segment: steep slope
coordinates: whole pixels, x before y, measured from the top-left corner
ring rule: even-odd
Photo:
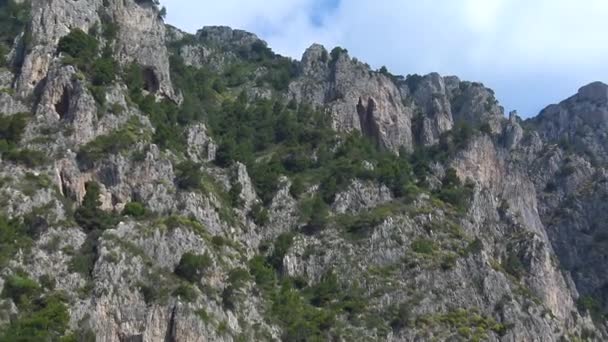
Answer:
[[[606,136],[608,121],[608,85],[597,82],[581,88],[577,94],[559,104],[549,106],[536,118],[530,120],[529,124],[536,130],[547,147],[540,154],[539,159],[532,164],[534,171],[543,170],[533,176],[542,198],[542,217],[563,267],[569,270],[578,289],[597,314],[605,310],[607,303],[606,293],[604,233],[606,186]]]
[[[436,74],[403,77],[390,74],[385,68],[375,72],[339,47],[330,52],[314,44],[298,62],[275,54],[254,34],[225,27],[207,27],[192,35],[164,25],[155,1],[0,1],[0,37],[0,112],[0,189],[2,196],[0,219],[0,340],[28,339],[94,341],[388,340],[392,341],[447,340],[527,341],[602,340],[607,336],[603,314],[606,300],[602,225],[605,188],[605,131],[608,87],[598,83],[583,87],[578,95],[524,123],[513,112],[507,120],[492,91],[482,85]]]

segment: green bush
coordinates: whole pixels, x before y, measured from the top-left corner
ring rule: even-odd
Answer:
[[[0,44],[0,68],[8,66],[8,61],[6,57],[8,56],[5,56],[9,53],[8,48],[1,43]]]
[[[98,137],[81,148],[77,155],[77,159],[81,167],[86,169],[90,168],[98,161],[110,154],[117,154],[131,150],[136,143],[143,138],[145,133],[140,132],[140,127],[134,121],[128,123],[127,126],[119,130],[103,136]]]
[[[255,203],[252,207],[249,213],[249,217],[254,221],[256,225],[261,226],[267,225],[270,219],[269,215],[268,210],[258,203]]]
[[[179,297],[185,301],[188,302],[194,302],[197,298],[198,296],[196,291],[191,285],[187,284],[182,284],[176,288],[173,293],[173,296]]]
[[[0,3],[0,46],[4,46],[5,50],[12,46],[17,36],[25,30],[31,16],[31,5],[29,1],[20,2],[20,3],[14,0],[2,0]]]
[[[525,268],[519,256],[514,252],[509,252],[506,260],[504,261],[503,266],[506,272],[519,279],[522,277],[525,272]]]
[[[47,162],[46,154],[40,151],[27,149],[11,149],[3,154],[4,158],[9,161],[26,166],[27,167],[32,168],[43,165]]]
[[[207,269],[208,270],[212,265],[212,261],[209,255],[206,253],[203,255],[199,255],[192,253],[188,252],[181,256],[180,261],[175,270],[175,274],[180,277],[192,283],[196,283],[201,279]]]
[[[0,214],[0,268],[3,268],[19,250],[27,250],[32,243],[32,239],[28,234],[28,230],[16,219],[11,220]]]
[[[436,248],[434,241],[427,239],[417,239],[412,242],[411,247],[414,252],[422,254],[432,254],[435,252]]]
[[[28,114],[22,113],[10,116],[0,115],[0,140],[4,140],[8,144],[17,144],[19,143],[24,132],[27,124]]]
[[[118,69],[117,63],[110,57],[97,58],[93,63],[91,67],[92,81],[93,85],[100,86],[106,85],[112,83],[117,75]]]
[[[130,216],[136,218],[140,218],[146,215],[147,213],[146,209],[143,204],[142,204],[138,202],[131,202],[126,204],[122,212],[123,217],[124,216]]]
[[[337,277],[334,272],[331,271],[323,275],[323,276],[318,284],[312,288],[312,296],[311,303],[317,307],[321,307],[326,306],[332,302],[339,299],[341,290],[338,281]]]
[[[37,282],[26,277],[14,275],[7,278],[4,287],[2,294],[2,297],[11,299],[19,306],[27,303],[40,294],[41,290]]]
[[[97,231],[103,231],[112,228],[115,223],[115,218],[110,214],[100,209],[101,203],[100,199],[101,193],[99,184],[95,182],[88,182],[85,184],[86,192],[82,204],[75,212],[74,217],[77,223],[88,232]]]
[[[260,256],[256,256],[250,260],[249,265],[249,269],[258,287],[267,292],[271,290],[275,284],[276,280],[276,275],[273,267],[269,265],[264,258]]]
[[[78,250],[72,257],[68,266],[69,271],[81,274],[84,278],[90,278],[93,272],[96,261],[97,261],[98,255],[97,251],[99,242],[99,231],[94,231],[89,233],[85,241]]]
[[[276,240],[274,244],[274,249],[272,254],[268,258],[268,264],[272,266],[276,270],[280,272],[282,270],[283,262],[284,257],[292,245],[293,244],[294,234],[292,233],[282,233]]]
[[[201,164],[194,162],[190,160],[185,161],[180,163],[175,167],[176,172],[176,176],[175,181],[177,186],[181,189],[190,191],[200,189],[203,176],[201,169]]]
[[[308,218],[307,223],[304,228],[304,232],[310,235],[318,233],[325,229],[325,228],[329,222],[329,208],[325,202],[318,196],[315,196],[309,203],[305,203],[302,215]]]
[[[98,54],[99,44],[96,38],[91,36],[80,29],[77,28],[72,30],[69,34],[60,39],[58,45],[58,52],[63,52],[74,58],[75,62],[79,65],[88,65],[90,62],[95,60]]]
[[[66,341],[63,338],[69,327],[70,316],[67,308],[62,298],[56,295],[51,295],[34,302],[30,309],[21,313],[18,318],[10,323],[0,334],[0,341],[14,341],[18,342],[35,341]]]

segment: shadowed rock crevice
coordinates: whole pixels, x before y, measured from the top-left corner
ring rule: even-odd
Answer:
[[[154,70],[150,67],[147,67],[142,70],[142,75],[144,82],[144,90],[145,90],[151,93],[156,93],[158,92],[160,87],[160,83],[158,78]]]
[[[63,119],[68,115],[70,107],[70,98],[71,100],[70,90],[66,87],[64,87],[62,95],[60,99],[55,105],[55,110],[58,115]]]
[[[359,118],[361,129],[362,135],[367,137],[371,139],[376,144],[379,146],[381,145],[380,135],[380,131],[378,126],[374,119],[374,112],[376,109],[376,105],[375,101],[371,98],[369,98],[366,105],[363,104],[363,99],[359,97],[359,102],[357,105],[357,111]]]

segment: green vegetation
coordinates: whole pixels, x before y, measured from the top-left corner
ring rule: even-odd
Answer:
[[[201,165],[190,160],[187,160],[175,166],[176,174],[175,183],[180,189],[192,191],[195,190],[200,189],[203,176],[201,169]]]
[[[412,250],[416,253],[425,254],[432,254],[435,252],[436,248],[435,244],[432,240],[426,239],[418,239],[414,241],[413,241],[411,245]]]
[[[79,29],[73,29],[69,34],[61,38],[58,44],[58,52],[62,52],[68,55],[63,62],[67,64],[72,64],[76,66],[89,77],[92,84],[90,89],[94,97],[99,104],[105,105],[105,87],[113,82],[118,72],[118,65],[112,55],[111,40],[101,54],[99,52],[100,48],[98,39],[94,36],[86,33]],[[111,31],[103,33],[107,38],[112,36],[112,29],[111,25],[105,25],[104,28]]]
[[[131,119],[122,129],[113,132],[107,135],[101,136],[83,146],[78,152],[77,157],[80,167],[87,169],[93,167],[94,163],[100,160],[110,154],[116,154],[125,152],[131,150],[136,143],[147,138],[147,134],[137,119]]]
[[[19,144],[26,127],[29,115],[24,113],[20,113],[10,116],[0,115],[0,152],[5,160],[11,161],[29,167],[35,167],[43,164],[46,160],[46,156],[42,152],[28,149],[20,149]]]
[[[24,31],[29,20],[31,10],[29,1],[26,1],[19,3],[14,0],[0,0],[0,67],[4,67],[9,66],[5,56],[13,45],[16,38],[20,33]]]
[[[519,279],[523,276],[525,272],[525,268],[520,258],[516,252],[510,251],[508,255],[502,266],[507,273],[513,276],[518,279]]]
[[[480,315],[476,309],[459,309],[442,314],[428,315],[416,318],[416,325],[425,329],[441,326],[448,326],[451,330],[452,334],[458,335],[462,338],[472,341],[479,341],[486,340],[490,331],[502,336],[506,333],[508,327],[503,324],[497,322],[493,318]]]
[[[463,186],[454,169],[450,168],[446,172],[445,176],[442,182],[442,188],[437,192],[437,196],[443,201],[451,204],[460,211],[467,211],[469,203],[474,191],[474,184],[468,182]]]
[[[363,210],[355,215],[346,214],[338,216],[337,221],[338,225],[344,228],[351,238],[358,239],[368,237],[375,227],[382,223],[389,217],[397,213],[401,209],[399,203],[389,203],[389,204],[377,206],[369,210]]]
[[[68,328],[69,318],[69,314],[64,302],[65,301],[60,295],[51,293],[52,294],[43,295],[41,287],[34,281],[23,275],[12,275],[7,278],[2,294],[2,298],[10,298],[18,307],[20,312],[18,316],[14,319],[7,326],[0,328],[0,341],[60,341]]]
[[[274,248],[273,252],[267,259],[268,264],[273,267],[276,271],[281,272],[283,264],[283,259],[286,254],[293,243],[294,235],[293,233],[284,233],[279,236],[276,240],[274,244]]]
[[[74,217],[77,223],[88,232],[97,231],[103,231],[112,228],[115,222],[114,216],[100,209],[101,204],[100,197],[101,196],[99,183],[94,182],[89,182],[85,184],[86,192],[81,206],[76,211]]]
[[[40,286],[34,281],[26,277],[15,275],[8,278],[7,279],[2,293],[2,297],[6,298],[10,298],[13,302],[19,306],[26,305],[28,301],[32,299],[36,295],[40,292]]]
[[[99,44],[96,38],[77,28],[72,30],[69,34],[60,39],[58,45],[58,52],[63,52],[75,59],[72,61],[79,65],[86,65],[95,59],[97,55],[99,47]]]
[[[147,211],[145,207],[142,203],[136,202],[131,202],[126,204],[124,210],[123,208],[122,215],[125,216],[130,216],[134,218],[139,218],[144,217],[147,213]]]
[[[175,270],[175,274],[180,277],[192,283],[198,283],[202,277],[205,273],[212,265],[212,261],[209,255],[206,253],[203,255],[199,255],[192,253],[188,252],[183,255],[182,256],[178,265]]]
[[[32,240],[28,233],[27,228],[17,220],[11,220],[0,214],[0,268],[4,267],[16,253],[20,250],[29,248],[32,244]]]
[[[585,312],[585,311],[589,313],[594,321],[601,322],[605,320],[605,313],[597,299],[592,296],[581,296],[577,301],[577,306],[580,311]]]
[[[345,285],[340,282],[335,272],[330,271],[323,275],[320,281],[315,285],[310,286],[303,280],[289,278],[282,274],[282,261],[284,256],[293,243],[294,234],[282,234],[274,243],[274,247],[269,257],[256,256],[249,261],[249,270],[257,286],[270,304],[267,309],[272,319],[283,328],[282,341],[319,341],[338,336],[339,332],[333,331],[338,315],[342,315],[356,322],[356,317],[365,310],[365,302],[363,292],[356,284]]]

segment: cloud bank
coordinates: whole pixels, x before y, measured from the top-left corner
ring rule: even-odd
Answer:
[[[582,85],[597,80],[608,82],[608,44],[604,43],[608,29],[608,1],[602,0],[428,0],[424,1],[402,0],[256,0],[224,0],[212,2],[196,0],[163,0],[168,10],[167,22],[191,33],[206,25],[226,25],[254,32],[267,41],[276,52],[298,59],[308,46],[316,42],[328,47],[339,46],[347,48],[351,54],[377,68],[385,64],[395,74],[425,73],[436,71],[446,75],[457,75],[463,79],[481,81],[495,90],[500,101],[508,110],[517,109],[523,117],[535,116],[545,105],[562,100],[575,92]]]

